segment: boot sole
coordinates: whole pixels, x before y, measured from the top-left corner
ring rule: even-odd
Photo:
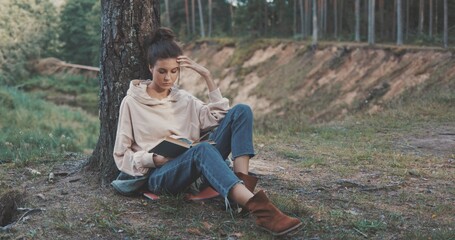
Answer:
[[[300,223],[288,229],[287,229],[284,231],[277,233],[263,227],[258,226],[260,227],[258,228],[260,228],[270,233],[274,236],[281,236],[298,229],[299,228],[304,224],[301,221]]]

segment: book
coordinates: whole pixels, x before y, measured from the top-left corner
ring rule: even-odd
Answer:
[[[201,141],[191,142],[190,140],[183,138],[178,138],[170,136],[169,136],[164,139],[148,152],[152,153],[156,153],[154,154],[165,156],[163,157],[173,158],[177,157],[183,153],[190,148],[202,142],[207,142],[215,146],[215,142],[211,141]]]
[[[149,192],[143,192],[143,194],[142,192],[143,196],[151,200],[157,200],[161,198],[157,195],[153,193]]]

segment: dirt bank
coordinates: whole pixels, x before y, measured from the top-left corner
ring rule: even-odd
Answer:
[[[398,98],[407,90],[422,89],[430,85],[439,84],[453,86],[455,81],[455,60],[453,52],[435,49],[416,49],[390,46],[372,47],[361,45],[340,46],[332,44],[321,45],[315,49],[303,42],[280,42],[274,41],[267,44],[261,43],[251,43],[248,47],[249,51],[245,51],[245,46],[237,47],[233,44],[223,45],[216,42],[203,42],[187,45],[185,49],[186,53],[208,67],[214,75],[222,91],[236,103],[243,102],[252,105],[257,115],[272,114],[284,114],[290,111],[299,111],[312,121],[316,122],[342,118],[351,113],[359,111],[374,113],[381,110],[390,101]],[[181,86],[199,96],[205,96],[205,87],[196,74],[186,69]]]

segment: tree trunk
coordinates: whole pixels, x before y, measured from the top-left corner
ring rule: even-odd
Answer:
[[[375,43],[375,0],[369,0],[368,13],[368,26],[369,24],[368,31],[368,42],[370,45],[374,45]]]
[[[195,18],[195,0],[191,0],[192,8],[192,31],[193,37],[196,33],[196,29]]]
[[[311,25],[310,22],[310,11],[311,13],[310,6],[310,0],[305,0],[305,36],[309,36],[310,34]]]
[[[199,15],[200,23],[200,31],[201,37],[205,38],[205,33],[204,22],[202,6],[201,0],[198,0]]]
[[[408,40],[409,33],[410,19],[410,1],[408,0],[406,0],[406,28],[405,39]]]
[[[119,107],[132,79],[147,79],[150,75],[146,62],[146,47],[145,38],[160,26],[160,22],[159,1],[147,1],[133,0],[129,1],[115,0],[101,0],[102,16],[102,36],[100,62],[100,134],[98,142],[92,155],[89,160],[88,169],[98,172],[102,185],[106,185],[117,176],[118,172],[113,157],[113,151],[116,135]]]
[[[387,35],[389,35],[388,30],[386,34],[386,27],[384,21],[384,0],[379,0],[379,18],[380,24],[379,22],[380,28],[380,37],[382,40],[386,39],[386,36]]]
[[[355,0],[355,16],[356,20],[355,27],[355,40],[356,42],[360,42],[360,0]]]
[[[322,39],[324,36],[324,8],[323,4],[324,4],[323,0],[319,0],[318,2],[319,16],[319,23],[318,27],[319,31],[319,35]]]
[[[293,3],[294,3],[294,7],[292,9],[292,34],[295,38],[297,35],[297,0],[294,0]]]
[[[429,0],[429,37],[432,38],[433,36],[433,1],[431,0]]]
[[[305,22],[306,16],[304,15],[308,14],[304,12],[304,7],[303,0],[299,0],[300,14],[300,23],[302,38],[306,38],[306,34],[307,30],[305,28],[306,24]]]
[[[171,27],[170,13],[169,4],[169,0],[165,0],[165,11],[166,11],[165,15],[166,19],[166,23],[167,27],[171,28],[172,26]]]
[[[338,34],[339,36],[342,35],[343,31],[343,21],[344,17],[343,19],[344,7],[344,1],[339,1],[338,3],[339,7],[338,5],[338,12],[341,14],[338,14],[338,23],[339,21],[338,30]]]
[[[390,31],[391,33],[391,38],[388,38],[393,41],[397,39],[397,19],[396,15],[397,11],[397,0],[393,0],[393,9],[391,18],[392,20],[392,31]]]
[[[187,32],[188,37],[191,33],[191,25],[189,17],[189,11],[188,0],[185,0],[185,16],[186,18]]]
[[[402,0],[397,0],[397,8],[396,6],[397,14],[397,45],[402,45],[403,43],[403,39],[402,22]]]
[[[312,4],[313,6],[313,36],[312,45],[315,46],[317,45],[318,39],[318,27],[317,8],[317,4],[316,0],[313,0]]]
[[[324,36],[328,35],[327,34],[327,13],[328,15],[327,11],[328,7],[327,8],[328,3],[327,0],[323,0],[323,28]]]
[[[208,37],[211,37],[212,33],[212,9],[213,11],[212,6],[212,0],[208,0],[208,13],[209,17],[208,22]]]
[[[362,5],[361,6],[361,13],[363,16],[362,20],[363,19],[365,19],[364,22],[366,23],[362,24],[361,25],[361,33],[364,33],[367,37],[367,41],[368,39],[368,31],[369,23],[368,25],[369,15],[369,5],[370,0],[362,0],[360,1],[364,4]]]
[[[421,36],[423,33],[424,17],[424,0],[420,0],[419,11],[419,19],[418,32]]]
[[[333,0],[333,11],[334,27],[334,38],[337,39],[338,39],[338,13],[337,4],[337,0]]]
[[[443,8],[444,14],[444,27],[443,31],[444,33],[443,40],[443,44],[444,48],[447,48],[448,46],[448,5],[447,0],[444,0],[444,4]]]
[[[268,32],[268,3],[266,2],[264,2],[264,13],[263,18],[264,16],[263,23],[263,34],[262,32],[261,36],[267,36]]]
[[[439,21],[439,1],[435,1],[435,22],[434,26],[435,26],[434,30],[434,34],[437,35],[438,35],[438,28],[439,30],[438,26],[440,25],[438,25]]]
[[[230,28],[231,26],[231,34],[234,35],[235,35],[234,29],[235,27],[234,10],[234,8],[232,4],[229,4],[230,16],[231,24]]]

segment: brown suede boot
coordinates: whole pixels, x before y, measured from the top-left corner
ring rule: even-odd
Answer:
[[[235,173],[238,178],[243,181],[244,184],[247,189],[254,194],[254,190],[257,184],[258,180],[257,176],[247,175],[240,172],[237,172]],[[240,212],[238,212],[240,216],[245,217],[249,215],[249,211],[244,207],[239,206],[238,211]]]
[[[258,178],[254,176],[250,175],[247,175],[240,172],[237,172],[235,173],[238,178],[243,181],[245,186],[250,192],[254,193],[254,190],[257,184],[258,180]]]
[[[256,224],[261,228],[269,232],[274,236],[278,236],[286,234],[300,227],[302,223],[299,219],[288,216],[284,214],[277,208],[273,205],[262,190],[257,193],[246,203],[246,207],[256,218]]]

